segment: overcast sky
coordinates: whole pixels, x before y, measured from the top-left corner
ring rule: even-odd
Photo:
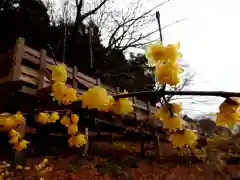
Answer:
[[[161,14],[161,23],[165,25],[182,18],[187,18],[187,20],[163,30],[163,38],[165,43],[173,43],[177,41],[181,41],[181,50],[183,53],[183,61],[189,64],[192,72],[196,73],[194,80],[194,84],[187,89],[198,90],[213,90],[236,91],[240,91],[240,59],[238,53],[239,53],[240,31],[240,13],[239,9],[240,5],[240,0],[172,0],[166,5],[162,6],[159,10]],[[207,100],[212,104],[208,105],[199,104],[193,105],[186,104],[186,111],[191,115],[198,115],[199,113],[216,111],[222,99],[215,98],[211,98]],[[159,0],[149,0],[145,7],[151,6],[160,2]],[[59,6],[63,4],[64,0],[55,0]],[[127,4],[121,3],[123,7]],[[156,29],[156,23],[154,26]]]

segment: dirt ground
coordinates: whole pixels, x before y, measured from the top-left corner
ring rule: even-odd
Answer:
[[[168,160],[161,161],[156,162],[154,157],[149,156],[144,158],[140,156],[140,149],[137,145],[132,148],[128,147],[124,148],[115,148],[112,144],[103,142],[94,143],[89,152],[88,155],[83,156],[83,149],[68,148],[66,139],[53,140],[53,142],[49,143],[52,140],[48,139],[49,141],[33,143],[25,153],[25,161],[22,166],[10,165],[12,166],[4,169],[4,165],[0,165],[0,177],[4,180],[10,179],[13,180],[80,180],[144,180],[208,180],[229,180],[240,179],[240,164],[232,165],[228,165],[217,172],[211,165],[199,163],[190,165],[179,162],[170,158],[172,150],[167,144],[162,146],[162,152],[164,157],[169,157]],[[44,167],[39,171],[36,170],[36,166],[45,158],[49,159]],[[10,162],[8,160],[10,155],[7,156],[3,149],[0,153],[0,159]],[[2,144],[2,147],[7,147],[7,144]]]

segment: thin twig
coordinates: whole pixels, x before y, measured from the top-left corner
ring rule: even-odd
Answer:
[[[48,47],[51,52],[55,65],[57,65],[56,57],[55,56],[52,48],[50,44],[47,44]]]

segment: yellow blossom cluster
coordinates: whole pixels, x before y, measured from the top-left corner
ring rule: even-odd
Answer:
[[[180,104],[175,103],[171,104],[166,104],[164,105],[154,114],[155,118],[159,119],[163,124],[163,128],[166,129],[171,132],[176,132],[177,130],[181,130],[186,122],[182,119],[181,120],[180,116],[182,109],[182,105]],[[169,108],[171,108],[171,112],[170,113]]]
[[[0,125],[5,126],[3,127],[9,130],[13,128],[15,128],[19,125],[23,124],[25,120],[24,117],[21,112],[16,112],[18,113],[11,115],[13,114],[8,113],[4,113],[0,114]]]
[[[146,52],[146,57],[150,66],[155,66],[155,71],[156,79],[162,84],[173,86],[179,84],[180,80],[179,74],[183,71],[180,64],[179,64],[178,60],[181,56],[181,53],[179,51],[180,43],[173,44],[169,44],[165,47],[161,42],[157,43],[148,45]],[[155,118],[159,119],[162,123],[163,129],[167,129],[170,135],[169,139],[173,145],[178,147],[191,146],[195,143],[197,139],[197,135],[194,131],[189,129],[185,129],[186,123],[180,116],[181,114],[182,108],[181,104],[174,103],[170,104],[167,102],[159,109],[159,111],[154,114]]]
[[[125,115],[133,111],[133,103],[127,98],[121,98],[115,101],[113,97],[109,95],[105,89],[99,86],[96,86],[88,89],[88,90],[78,97],[77,96],[77,90],[73,88],[69,88],[66,86],[67,76],[67,72],[65,64],[58,64],[51,67],[52,73],[52,79],[53,83],[51,96],[52,95],[53,96],[53,100],[57,100],[57,101],[66,105],[67,104],[71,104],[73,101],[80,100],[82,101],[82,107],[85,108],[92,109],[96,109],[99,111],[108,112],[106,111],[111,111],[117,114]],[[128,91],[124,91],[125,94]],[[46,121],[47,118],[43,119]]]
[[[41,176],[46,174],[47,173],[52,171],[53,167],[48,165],[48,161],[50,161],[46,158],[44,158],[40,163],[36,165],[32,168],[29,166],[28,165],[24,166],[20,165],[16,165],[16,169],[19,170],[24,170],[28,171],[31,170],[35,170],[35,172],[37,172],[40,176],[41,174]],[[42,180],[44,180],[44,178],[42,177],[39,178]]]
[[[84,135],[80,133],[79,132],[78,128],[79,116],[76,114],[71,114],[70,117],[66,115],[62,117],[62,119],[60,121],[61,124],[68,128],[67,130],[69,135],[70,135],[68,142],[70,146],[80,147],[85,144],[86,144],[86,140]]]
[[[36,120],[37,122],[44,125],[45,124],[52,123],[56,123],[59,118],[60,118],[58,112],[50,112],[52,113],[45,112],[41,112],[37,115]]]
[[[0,180],[6,180],[11,179],[9,178],[13,176],[13,172],[9,171],[11,168],[11,164],[9,164],[9,163],[5,161],[1,161],[0,164],[1,168],[0,169]]]
[[[51,166],[47,166],[48,160],[47,158],[44,158],[40,163],[35,166],[35,170],[38,172],[40,172],[38,173],[42,175],[48,172],[51,172],[52,171],[52,167]]]
[[[80,94],[79,100],[83,101],[82,102],[82,107],[85,108],[92,109],[96,109],[99,111],[103,111],[107,112],[109,109],[109,105],[111,105],[112,101],[112,96],[109,96],[106,89],[103,88],[99,86],[96,86],[92,88],[87,89],[89,90],[85,92],[81,95]]]
[[[121,115],[126,115],[131,112],[133,112],[134,108],[133,110],[133,102],[131,101],[127,98],[120,98],[117,100],[115,101],[112,97],[112,102],[109,108],[109,110],[116,114]],[[122,93],[124,94],[127,94],[128,92],[126,90]]]
[[[231,99],[226,99],[224,102],[223,101],[219,107],[219,112],[217,112],[216,117],[216,124],[220,126],[224,126],[226,125],[231,128],[235,126],[235,125],[240,119],[240,107],[239,102]]]
[[[83,108],[94,109],[105,112],[111,111],[117,114],[125,115],[133,111],[133,103],[127,98],[119,98],[118,100],[114,100],[113,96],[108,95],[107,90],[99,86],[96,86],[88,89],[88,90],[78,97],[76,89],[67,87],[66,83],[67,81],[67,72],[65,64],[58,64],[54,65],[50,68],[52,72],[52,79],[53,83],[51,97],[52,95],[54,101],[57,100],[61,104],[68,105],[75,101],[80,100]],[[70,136],[68,141],[71,146],[79,147],[87,143],[84,135],[78,132],[78,125],[79,117],[75,114],[71,114],[71,116],[66,115],[61,118],[60,123],[66,127]],[[36,121],[41,124],[56,123],[60,118],[58,112],[47,113],[49,112],[41,112],[36,116]],[[128,93],[125,90],[124,93]]]
[[[82,107],[90,109],[96,109],[99,111],[101,111],[106,112],[111,111],[116,114],[121,115],[125,115],[131,112],[133,112],[133,103],[127,98],[120,98],[116,100],[114,100],[113,96],[108,95],[107,90],[99,86],[95,86],[97,87],[90,88],[79,97],[79,98],[82,102]],[[126,91],[124,91],[124,93],[129,93]]]
[[[154,116],[163,123],[163,128],[168,130],[169,133],[170,131],[170,135],[169,139],[172,143],[174,146],[178,147],[191,146],[195,143],[197,139],[197,135],[194,131],[189,129],[185,129],[185,127],[187,124],[180,116],[182,109],[182,108],[181,104],[173,103],[171,104],[166,104],[161,107],[158,112],[155,113]]]
[[[53,101],[57,100],[59,104],[63,104],[67,105],[70,104],[75,101],[78,100],[77,95],[77,90],[73,88],[69,87],[68,88],[66,84],[67,80],[67,74],[66,65],[64,64],[57,64],[59,65],[54,65],[50,68],[52,72],[52,82],[53,80],[52,91],[51,96],[53,96]]]
[[[9,136],[10,138],[9,143],[14,145],[14,149],[17,151],[21,151],[27,148],[27,146],[29,143],[29,142],[23,139],[22,140],[21,134],[14,129],[11,129],[9,132]]]
[[[173,44],[168,44],[167,46],[163,46],[162,42],[154,44],[150,44],[147,48],[146,53],[146,58],[148,59],[148,63],[150,66],[154,66],[156,67],[155,71],[156,79],[162,84],[167,84],[172,85],[170,86],[177,85],[180,81],[180,79],[179,74],[183,71],[180,65],[177,60],[181,57],[181,53],[179,51],[180,45],[179,43]]]
[[[177,132],[170,135],[169,139],[174,146],[182,148],[186,146],[189,147],[193,147],[193,145],[195,145],[198,138],[196,132],[193,130],[188,129],[184,128],[182,132]]]
[[[15,113],[17,114],[4,113],[0,114],[0,125],[4,127],[4,128],[10,132],[8,134],[10,138],[9,143],[13,145],[13,147],[16,151],[20,151],[27,148],[27,146],[29,143],[28,141],[24,140],[20,133],[16,130],[18,126],[24,124],[25,119],[22,113],[20,112]]]

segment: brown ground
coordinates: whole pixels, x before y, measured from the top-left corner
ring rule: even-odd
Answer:
[[[25,166],[31,167],[31,170],[16,170],[15,165],[9,168],[8,172],[12,172],[12,177],[8,177],[13,180],[19,180],[23,179],[28,180],[36,180],[42,177],[47,180],[105,180],[109,179],[118,180],[141,180],[190,180],[194,179],[201,180],[223,180],[240,179],[239,169],[240,171],[240,165],[229,165],[223,168],[220,173],[215,170],[213,166],[205,164],[197,164],[190,166],[185,164],[171,157],[173,150],[168,144],[162,145],[162,155],[168,159],[157,163],[153,160],[157,158],[142,158],[139,156],[134,156],[131,152],[135,151],[139,152],[139,147],[135,146],[131,151],[129,147],[126,149],[115,149],[111,144],[102,142],[104,143],[95,143],[86,157],[82,155],[82,149],[69,149],[56,143],[52,147],[48,147],[46,143],[39,145],[38,149],[34,148],[34,144],[30,147],[31,151],[26,152],[26,162]],[[37,172],[34,168],[46,156],[49,160],[46,167],[52,167],[52,172]],[[1,151],[1,159],[6,159],[6,158]],[[3,173],[6,169],[0,169]],[[60,140],[62,145],[63,140]],[[5,177],[4,180],[9,178]]]

